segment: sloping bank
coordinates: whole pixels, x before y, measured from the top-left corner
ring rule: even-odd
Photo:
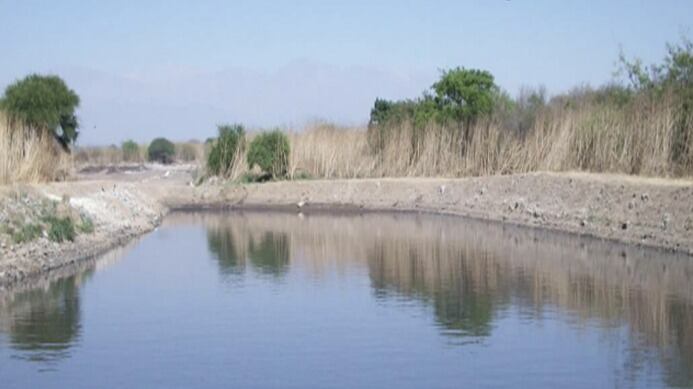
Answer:
[[[156,227],[167,212],[174,210],[209,208],[234,208],[279,209],[295,212],[308,212],[318,210],[406,211],[439,213],[493,220],[586,235],[627,243],[679,251],[693,255],[693,184],[689,181],[681,181],[620,176],[573,173],[536,173],[520,175],[453,179],[414,178],[347,180],[307,180],[244,185],[228,184],[207,184],[194,188],[188,185],[186,179],[150,179],[135,181],[87,181],[31,187],[35,193],[57,199],[68,199],[70,205],[89,215],[95,222],[95,233],[78,236],[74,242],[58,244],[43,239],[26,245],[0,248],[0,287],[6,287],[23,279],[34,277],[104,252]]]

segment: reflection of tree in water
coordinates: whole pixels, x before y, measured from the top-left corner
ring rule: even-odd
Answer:
[[[596,320],[603,323],[603,328],[625,327],[631,332],[629,350],[625,362],[626,372],[633,380],[656,355],[664,369],[666,382],[673,386],[693,386],[693,307],[688,292],[692,265],[685,261],[670,263],[672,270],[656,262],[657,258],[637,258],[634,248],[632,258],[625,253],[612,252],[611,256],[599,257],[606,254],[598,250],[583,252],[560,244],[548,245],[532,239],[518,240],[513,244],[509,237],[476,235],[474,239],[463,239],[464,234],[456,234],[458,238],[446,245],[440,245],[436,237],[406,236],[394,232],[391,236],[369,243],[367,251],[369,273],[376,295],[385,298],[393,295],[422,301],[432,307],[436,320],[449,336],[487,336],[491,334],[492,324],[498,313],[512,304],[535,321],[541,321],[546,308],[559,307],[564,314],[574,315],[582,320]],[[669,293],[668,288],[680,291],[685,298],[675,298]]]
[[[287,234],[267,231],[259,233],[251,233],[244,224],[234,224],[230,222],[208,228],[208,243],[209,249],[218,261],[221,273],[226,275],[233,274],[241,275],[245,270],[247,261],[260,273],[276,276],[283,276],[289,269],[289,240]]]
[[[11,319],[8,330],[11,344],[14,349],[27,353],[18,357],[34,361],[49,362],[60,360],[69,356],[69,350],[78,338],[81,330],[80,317],[80,304],[79,291],[81,280],[84,276],[89,276],[91,272],[87,272],[82,274],[60,279],[52,282],[47,289],[38,288],[16,293],[3,309],[3,315],[7,314]]]
[[[354,217],[312,216],[297,220],[296,215],[254,214],[236,217],[218,223],[233,232],[235,249],[242,267],[247,259],[255,269],[265,267],[263,256],[251,260],[250,245],[255,250],[263,246],[280,253],[286,248],[287,255],[277,254],[270,258],[287,258],[269,263],[267,269],[281,269],[289,260],[289,240],[294,257],[290,258],[320,275],[333,265],[339,269],[366,264],[374,293],[379,299],[397,302],[416,300],[429,307],[442,333],[458,343],[479,340],[474,338],[492,335],[493,323],[511,307],[530,323],[540,323],[556,312],[571,325],[615,331],[617,336],[624,334],[621,329],[628,331],[623,374],[632,376],[634,380],[654,363],[661,367],[667,384],[674,386],[693,386],[693,260],[656,252],[533,230],[512,228],[449,218],[370,215]],[[281,235],[290,238],[283,244]]]
[[[250,260],[254,267],[260,272],[276,276],[281,276],[287,272],[289,263],[289,246],[287,234],[269,232],[265,232],[258,243],[251,239],[248,246],[249,247],[248,254]]]
[[[461,260],[457,263],[457,268],[451,269],[450,264],[434,252],[432,257],[420,258],[416,250],[407,250],[406,260],[395,253],[402,247],[395,248],[389,245],[389,250],[395,250],[394,256],[387,258],[394,253],[388,253],[387,243],[383,243],[379,249],[374,250],[368,261],[372,285],[379,296],[388,296],[392,291],[399,295],[414,297],[431,304],[437,321],[449,335],[472,336],[486,336],[490,335],[494,313],[503,305],[500,298],[490,286],[491,273],[492,269],[485,269],[487,263]],[[431,282],[430,274],[426,274],[424,267],[442,271],[434,276],[435,280]],[[483,276],[476,278],[474,274]]]
[[[220,272],[225,275],[243,274],[245,266],[245,260],[240,256],[239,251],[235,244],[233,233],[231,228],[216,228],[208,228],[207,232],[208,246],[209,250],[218,261]]]
[[[693,387],[693,309],[689,306],[684,305],[680,302],[676,302],[671,309],[669,321],[673,327],[674,337],[669,343],[668,348],[669,357],[664,359],[663,363],[669,373],[666,378],[667,384],[672,387]]]

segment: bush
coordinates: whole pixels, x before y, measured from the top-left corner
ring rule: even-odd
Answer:
[[[75,115],[75,110],[79,105],[80,101],[79,97],[73,90],[69,89],[63,80],[57,76],[44,76],[32,74],[14,83],[6,88],[4,97],[0,101],[0,108],[5,111],[10,120],[18,121],[38,131],[51,133],[61,144],[65,150],[69,150],[69,146],[75,142],[78,136],[78,122]]]
[[[243,126],[238,123],[233,125],[222,125],[218,126],[219,136],[212,144],[207,160],[207,165],[208,171],[212,174],[222,176],[228,176],[232,170],[236,161],[238,153],[242,151],[245,146],[245,132]]]
[[[132,140],[127,140],[123,142],[121,147],[122,151],[123,160],[127,162],[138,162],[140,159],[140,149],[138,144]]]
[[[39,237],[42,232],[41,226],[36,224],[30,224],[32,223],[24,225],[16,231],[11,231],[12,239],[14,243],[19,244],[32,241]]]
[[[149,161],[155,162],[159,162],[165,164],[169,164],[173,162],[173,158],[175,154],[175,147],[173,143],[168,140],[164,138],[155,138],[149,146],[148,151],[148,157]]]
[[[251,143],[248,151],[247,160],[248,164],[251,169],[256,165],[263,171],[275,178],[287,176],[290,150],[288,137],[278,129],[272,132],[259,134]]]
[[[75,236],[76,234],[74,225],[72,220],[68,217],[63,217],[61,218],[52,216],[45,219],[49,226],[48,234],[48,238],[52,241],[59,243],[65,241],[74,241]]]

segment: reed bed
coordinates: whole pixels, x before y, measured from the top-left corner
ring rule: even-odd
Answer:
[[[507,118],[499,115],[479,120],[463,131],[433,122],[423,126],[416,126],[407,121],[375,128],[346,128],[328,124],[316,124],[299,131],[287,130],[290,142],[289,178],[433,177],[455,177],[521,173],[535,171],[582,171],[665,177],[693,177],[693,114],[681,115],[680,105],[675,96],[665,94],[656,98],[643,93],[624,105],[582,102],[576,98],[569,104],[551,104],[536,112],[531,126],[520,133],[507,123]],[[6,119],[0,119],[0,182],[52,180],[64,176],[70,157],[56,150],[50,136],[41,137],[30,131],[20,132],[10,127]],[[114,146],[106,147],[77,148],[73,158],[79,165],[112,165],[126,162],[141,163],[146,161],[146,145],[139,145],[139,152],[134,156],[125,157],[122,148]],[[205,166],[208,147],[203,143],[192,141],[176,144],[176,161]],[[231,180],[241,179],[250,172],[246,159],[246,148],[235,155],[235,162],[225,176]],[[252,131],[246,135],[246,145],[255,137]]]
[[[123,148],[114,145],[108,146],[99,146],[77,147],[74,154],[75,162],[80,165],[103,166],[133,163],[141,164],[147,162],[148,156],[147,154],[148,144],[139,144],[135,153],[125,151]],[[175,147],[175,161],[185,163],[192,163],[203,164],[206,156],[205,145],[199,142],[194,141],[174,143]]]
[[[26,128],[19,124],[11,123],[0,111],[0,184],[7,184],[15,182],[37,182],[64,179],[71,169],[71,158],[65,153],[61,151],[52,135]]]
[[[406,121],[386,128],[370,129],[342,129],[331,126],[320,126],[297,133],[291,133],[291,173],[304,172],[313,177],[327,178],[439,176],[452,177],[520,173],[534,171],[579,171],[621,173],[633,175],[676,177],[693,177],[693,126],[691,115],[683,116],[677,111],[675,102],[670,95],[658,99],[642,97],[623,107],[587,104],[577,107],[550,106],[536,114],[533,126],[521,134],[508,127],[501,117],[493,117],[478,121],[469,129],[467,138],[463,139],[459,130],[433,123],[418,128]]]
[[[291,151],[289,164],[291,177],[297,177],[304,174],[317,178],[355,178],[372,176],[376,168],[376,159],[369,155],[365,130],[357,128],[340,128],[336,126],[327,124],[318,124],[302,132],[291,132],[289,136]]]

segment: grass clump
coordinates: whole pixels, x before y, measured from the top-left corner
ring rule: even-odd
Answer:
[[[48,237],[51,241],[60,243],[66,241],[74,241],[76,234],[75,226],[72,220],[68,217],[59,217],[51,216],[44,219],[48,226]]]
[[[31,223],[29,223],[22,226],[17,230],[8,229],[8,231],[12,237],[12,241],[16,244],[26,243],[34,240],[41,236],[43,231],[40,225]]]
[[[93,221],[91,218],[85,215],[81,215],[80,218],[80,222],[77,226],[77,230],[81,233],[85,233],[89,234],[94,232],[95,228]]]
[[[290,151],[289,140],[287,136],[279,130],[260,134],[254,138],[249,147],[247,158],[247,163],[251,169],[256,165],[264,172],[272,178],[283,178],[287,176],[289,163],[289,155]]]

